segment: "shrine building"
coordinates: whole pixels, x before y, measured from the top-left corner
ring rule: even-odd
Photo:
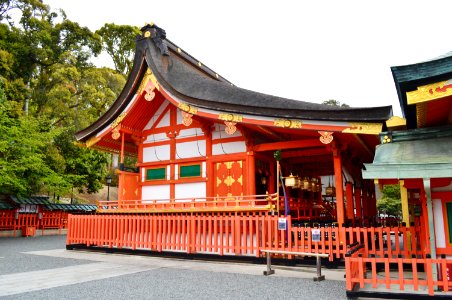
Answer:
[[[372,162],[375,147],[379,142],[379,133],[388,129],[385,122],[392,117],[392,107],[347,108],[288,99],[252,91],[236,86],[166,38],[165,31],[153,24],[142,27],[142,35],[137,38],[134,64],[124,89],[108,111],[90,126],[76,134],[77,140],[87,147],[120,154],[119,191],[117,202],[105,203],[98,209],[99,213],[116,213],[239,212],[284,213],[296,220],[306,222],[323,220],[333,222],[340,226],[347,224],[368,224],[375,221],[376,203],[373,180],[363,180],[361,173],[364,163]],[[278,171],[287,181],[285,188],[277,189]],[[124,166],[124,156],[136,157],[137,165]]]

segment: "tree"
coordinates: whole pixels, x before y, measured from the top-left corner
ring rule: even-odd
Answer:
[[[53,138],[58,134],[58,130],[50,128],[47,120],[39,118],[21,116],[17,117],[9,102],[5,101],[0,103],[0,189],[2,193],[22,195],[28,195],[40,192],[44,186],[51,188],[59,187],[63,188],[64,184],[61,184],[65,179],[47,164],[48,154],[48,149],[52,146]]]
[[[79,148],[74,145],[74,132],[85,127],[100,116],[109,107],[121,90],[125,82],[124,76],[111,69],[94,67],[90,62],[90,58],[99,54],[102,48],[100,37],[89,29],[67,19],[64,11],[54,12],[39,0],[13,0],[0,2],[0,104],[0,193],[27,195],[38,193],[49,193],[57,195],[63,195],[73,188],[95,192],[100,188],[106,169],[108,155],[88,149]],[[12,10],[19,13],[20,21],[10,16]],[[23,107],[29,105],[29,115],[24,114]]]
[[[390,216],[397,217],[401,216],[401,206],[400,185],[385,185],[382,191],[383,195],[382,198],[377,201],[377,207],[380,213]]]
[[[341,107],[351,107],[347,104],[343,103],[341,104],[339,101],[332,99],[324,101],[323,100],[322,104],[334,106]]]
[[[109,54],[113,61],[117,72],[127,75],[131,70],[133,57],[135,48],[135,37],[141,33],[138,27],[126,25],[116,25],[112,23],[106,23],[103,27],[96,31],[96,34],[100,35],[102,39],[103,49]]]

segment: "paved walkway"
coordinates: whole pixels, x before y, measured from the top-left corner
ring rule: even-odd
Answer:
[[[224,262],[213,262],[184,259],[173,259],[157,257],[116,254],[82,251],[65,251],[64,236],[0,239],[0,296],[11,299],[80,299],[84,298],[115,299],[129,298],[138,299],[313,299],[345,299],[344,270],[321,269],[327,281],[314,282],[315,268],[275,266],[276,274],[269,276],[262,276],[266,265]]]

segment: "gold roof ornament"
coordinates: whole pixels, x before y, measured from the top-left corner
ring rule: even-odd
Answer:
[[[383,127],[383,123],[350,123],[348,128],[345,129],[341,132],[345,133],[366,134],[371,134],[376,135],[380,133],[381,133]]]
[[[243,121],[243,117],[240,115],[238,115],[230,113],[220,113],[218,117],[218,119],[229,122],[233,122],[238,123],[236,122],[241,122]]]
[[[274,126],[286,128],[302,128],[302,121],[297,120],[285,119],[278,119],[274,120]]]
[[[183,111],[193,115],[197,114],[198,110],[197,108],[185,103],[182,103],[182,102],[178,104],[178,108]]]
[[[393,116],[388,120],[386,121],[386,125],[388,128],[389,129],[401,129],[406,128],[406,119],[397,116]]]
[[[407,102],[408,105],[421,103],[426,102],[437,99],[446,97],[452,95],[452,79],[448,80],[425,85],[417,87],[417,90],[409,92],[406,92]]]

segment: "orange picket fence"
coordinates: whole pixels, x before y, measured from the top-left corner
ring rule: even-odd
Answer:
[[[42,230],[42,235],[44,235],[45,230],[48,229],[58,229],[60,234],[61,234],[61,230],[63,229],[63,216],[64,212],[60,211],[53,211],[51,212],[42,212],[40,216],[40,219],[39,224],[36,225]]]
[[[349,228],[325,227],[317,228],[292,226],[291,216],[287,217],[286,230],[279,230],[278,226],[284,226],[284,222],[278,224],[279,218],[266,213],[243,213],[137,214],[69,215],[68,224],[67,245],[83,244],[89,246],[117,248],[142,249],[156,251],[181,251],[187,253],[206,253],[222,255],[251,255],[260,256],[260,249],[329,254],[330,260],[343,258],[348,250],[347,245],[357,242],[367,244],[365,249],[366,253],[382,257],[386,255],[390,257],[421,255],[419,230],[415,228]]]
[[[400,291],[417,292],[424,292],[434,296],[434,290],[444,291],[448,291],[452,290],[452,281],[450,280],[452,273],[452,259],[439,258],[435,259],[414,257],[410,258],[394,257],[369,257],[365,255],[364,245],[360,244],[352,249],[345,257],[346,281],[346,288],[347,292],[355,292],[359,289],[367,288],[381,291],[385,288],[388,291],[394,292],[394,287]],[[436,266],[438,272],[435,279],[432,270]]]
[[[39,229],[43,230],[41,231],[44,236],[45,231],[51,229],[59,229],[59,233],[61,234],[62,229],[67,228],[68,213],[64,211],[44,211],[41,213],[19,213],[14,210],[8,210],[4,211],[0,211],[0,231],[14,231],[14,236],[16,236],[16,230],[20,230],[24,231],[32,229],[34,230]]]
[[[16,215],[15,211],[9,210],[0,210],[0,230],[7,230],[14,231],[14,237],[16,234],[16,222],[15,215]]]
[[[187,212],[224,212],[247,211],[267,211],[276,210],[278,205],[278,199],[275,194],[267,194],[263,195],[212,197],[182,198],[167,200],[132,200],[110,201],[97,201],[97,211],[101,213],[164,213]]]
[[[38,214],[32,213],[21,213],[17,215],[19,216],[18,217],[16,225],[19,229],[23,227],[37,227],[38,221],[39,221]]]

